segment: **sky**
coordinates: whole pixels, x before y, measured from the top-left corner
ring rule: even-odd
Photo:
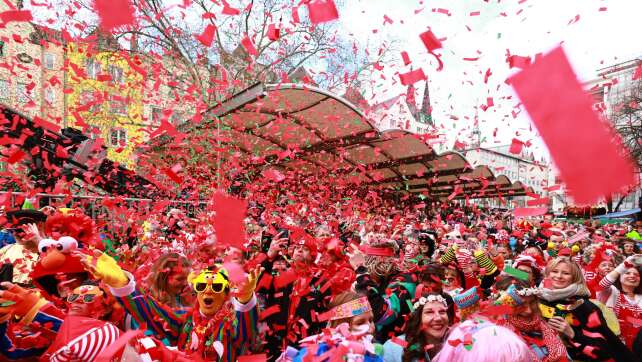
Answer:
[[[596,78],[597,69],[642,56],[642,44],[636,36],[640,31],[639,17],[642,12],[642,1],[634,0],[600,1],[596,0],[454,0],[433,0],[427,1],[405,0],[349,0],[340,7],[340,25],[364,43],[376,39],[396,40],[398,49],[408,51],[412,63],[404,68],[400,55],[396,55],[397,61],[383,70],[386,80],[379,79],[374,87],[375,99],[383,100],[404,92],[396,74],[421,67],[429,79],[433,116],[452,145],[455,139],[469,143],[474,117],[478,112],[483,147],[510,144],[513,137],[534,143],[529,150],[548,159],[548,152],[531,125],[527,114],[523,110],[515,119],[511,114],[519,102],[511,87],[503,82],[517,70],[510,69],[506,61],[507,48],[513,55],[530,56],[547,52],[561,44],[581,81],[585,82]],[[445,38],[441,52],[445,68],[437,73],[434,58],[428,54],[418,35],[429,28],[439,38]],[[477,107],[486,103],[487,97],[492,97],[495,105],[485,112]],[[484,84],[484,78],[488,68],[492,74]],[[383,23],[385,14],[393,23]],[[417,83],[416,88],[423,90],[423,83]],[[468,61],[463,58],[479,58],[475,61]]]

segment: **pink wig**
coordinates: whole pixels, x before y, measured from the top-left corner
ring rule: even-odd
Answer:
[[[496,325],[489,321],[478,318],[473,318],[453,327],[442,349],[435,357],[434,362],[456,361],[461,362],[533,362],[538,360],[523,340],[507,328]]]

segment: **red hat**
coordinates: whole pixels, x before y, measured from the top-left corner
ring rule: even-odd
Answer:
[[[316,240],[302,229],[297,228],[292,231],[291,239],[294,245],[302,245],[308,248],[312,257],[312,258],[316,258],[318,252],[318,248]]]
[[[537,258],[531,255],[525,254],[519,254],[516,258],[513,264],[513,268],[517,268],[521,265],[527,266],[535,270],[535,269],[541,272],[543,268],[543,260],[541,260],[541,256],[538,255]]]

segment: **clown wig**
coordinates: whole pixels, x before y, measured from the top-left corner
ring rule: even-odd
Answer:
[[[447,338],[448,343],[444,343],[442,349],[435,357],[434,362],[446,362],[450,361],[467,362],[534,362],[538,359],[522,339],[507,328],[499,326],[486,320],[476,318],[464,322],[453,328]]]
[[[91,245],[98,247],[95,238],[95,225],[92,219],[81,211],[73,209],[64,209],[59,211],[47,218],[45,225],[45,233],[56,239],[60,238],[62,236],[71,236],[84,246]]]

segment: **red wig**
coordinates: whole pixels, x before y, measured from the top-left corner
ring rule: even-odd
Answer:
[[[72,209],[71,210],[63,211],[58,210],[55,214],[47,218],[45,225],[45,233],[57,239],[61,236],[70,236],[74,238],[80,243],[85,246],[92,245],[96,247],[100,247],[100,243],[95,240],[96,234],[94,221],[80,210]],[[58,233],[60,235],[51,235],[54,233]]]

